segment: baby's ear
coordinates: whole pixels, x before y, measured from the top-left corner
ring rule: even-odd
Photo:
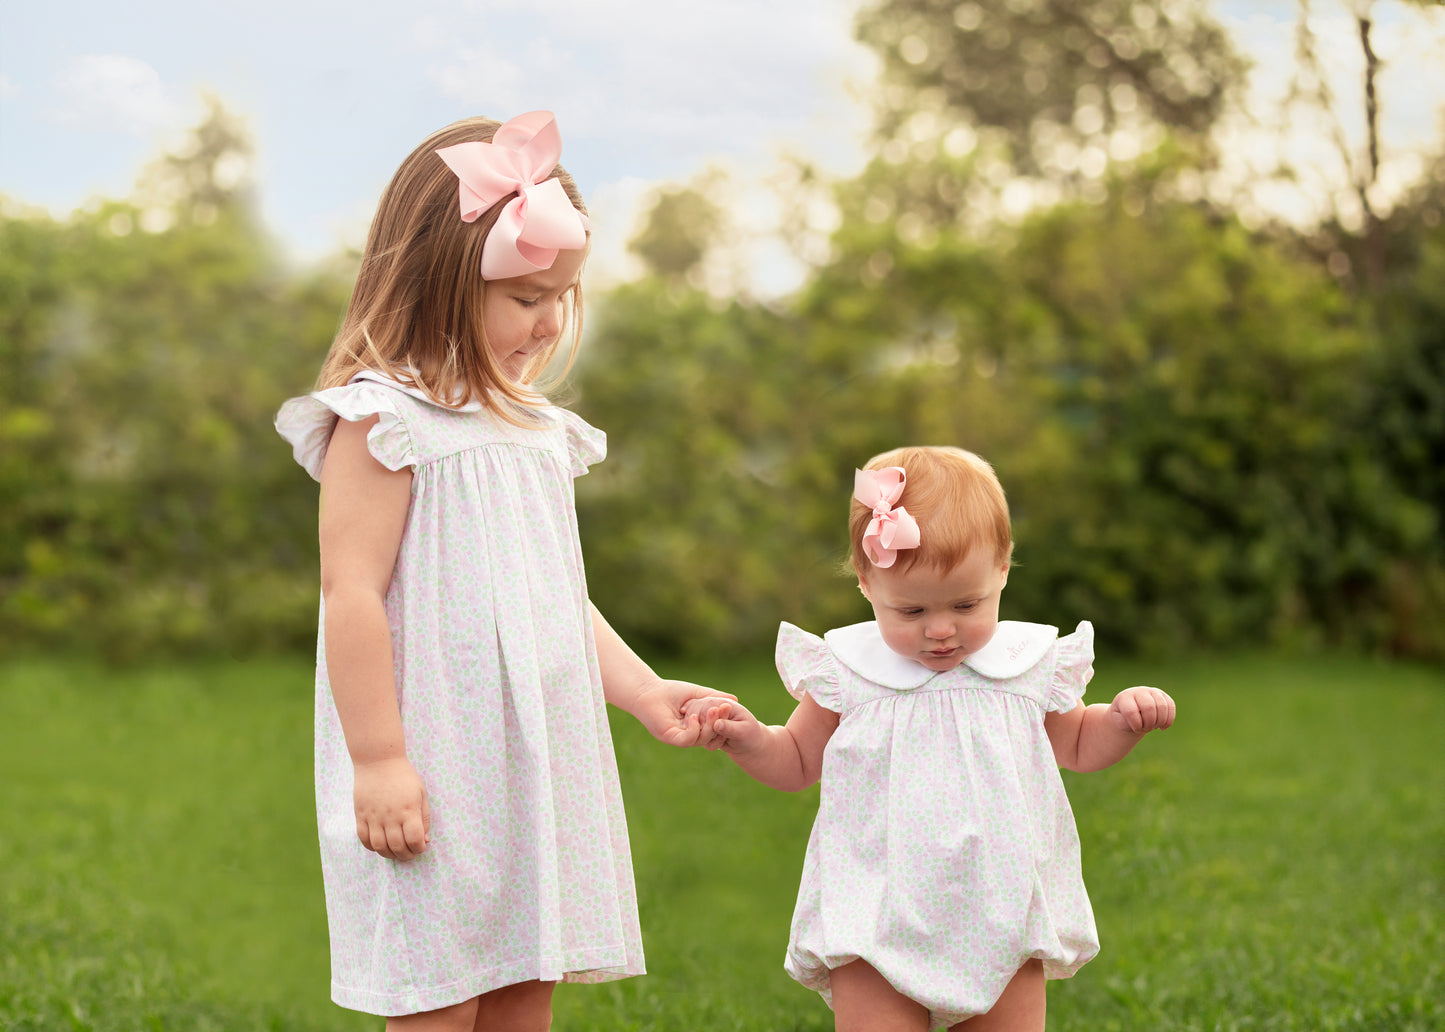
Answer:
[[[860,574],[858,580],[858,587],[863,596],[871,602],[871,597],[867,584],[866,577]]]

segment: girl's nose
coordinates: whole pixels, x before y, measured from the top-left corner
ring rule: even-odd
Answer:
[[[952,621],[945,619],[935,619],[928,622],[925,626],[925,635],[931,639],[944,640],[951,637],[953,629]]]
[[[540,314],[534,326],[534,336],[541,338],[556,337],[561,331],[561,313],[559,304],[548,304]]]

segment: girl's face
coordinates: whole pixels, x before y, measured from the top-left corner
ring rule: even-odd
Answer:
[[[561,250],[550,268],[518,277],[487,281],[484,288],[483,303],[483,322],[488,344],[496,362],[507,378],[516,384],[536,354],[550,347],[561,333],[563,314],[570,297],[577,288],[585,250]]]
[[[872,568],[868,576],[860,578],[860,588],[872,604],[884,641],[893,651],[934,671],[948,671],[988,643],[997,628],[1000,593],[1007,581],[1008,563],[1000,563],[985,550],[976,550],[945,575],[920,563],[902,572],[897,566],[886,569]]]

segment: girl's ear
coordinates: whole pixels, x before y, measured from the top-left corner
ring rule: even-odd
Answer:
[[[866,577],[860,574],[858,580],[858,586],[860,591],[867,600],[871,603],[872,601],[867,584]]]
[[[1001,580],[999,586],[1000,590],[1006,585],[1010,568],[1010,563],[1006,560],[1001,567]]]

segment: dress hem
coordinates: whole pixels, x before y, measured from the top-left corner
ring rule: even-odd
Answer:
[[[537,979],[572,984],[594,984],[643,975],[647,972],[642,962],[625,960],[609,964],[607,958],[616,954],[611,950],[593,950],[574,960],[558,977],[535,974],[536,965],[531,966],[532,974],[520,974],[528,965],[516,965],[501,971],[459,979],[448,983],[415,988],[402,992],[381,993],[331,982],[331,1001],[346,1009],[387,1017],[394,1017],[428,1012],[462,1003],[499,988]]]

